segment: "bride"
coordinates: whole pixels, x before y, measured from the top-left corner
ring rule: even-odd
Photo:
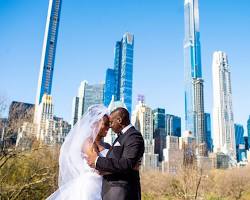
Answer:
[[[47,200],[101,200],[102,176],[95,170],[89,167],[85,158],[85,152],[90,151],[95,151],[99,152],[99,156],[105,157],[111,145],[103,142],[103,137],[105,137],[109,128],[109,123],[108,112],[107,108],[101,105],[95,105],[91,106],[81,119],[76,124],[67,136],[62,146],[60,151],[59,162],[59,189],[47,198]]]

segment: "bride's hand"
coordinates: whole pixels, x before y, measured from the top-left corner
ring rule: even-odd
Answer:
[[[88,165],[93,168],[95,168],[95,162],[98,156],[97,152],[94,150],[93,146],[89,147],[91,148],[87,148],[86,152],[87,156],[86,160],[87,160]]]

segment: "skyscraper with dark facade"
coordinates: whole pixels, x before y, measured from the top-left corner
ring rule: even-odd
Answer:
[[[166,148],[166,124],[165,113],[165,109],[159,108],[157,108],[153,110],[153,126],[155,145],[155,153],[159,155],[159,161],[162,161],[163,159],[163,149]]]

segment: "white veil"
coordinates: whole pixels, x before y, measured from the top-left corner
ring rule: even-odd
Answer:
[[[50,196],[48,199],[56,199],[57,194],[62,188],[64,191],[64,188],[80,176],[87,172],[89,168],[84,160],[83,153],[84,155],[84,150],[83,146],[86,141],[93,143],[100,129],[100,125],[101,125],[100,121],[105,114],[108,114],[108,110],[105,106],[101,105],[96,105],[89,107],[88,111],[84,114],[82,118],[78,121],[66,137],[64,142],[61,147],[60,151],[59,162],[59,178],[58,180],[59,190]]]

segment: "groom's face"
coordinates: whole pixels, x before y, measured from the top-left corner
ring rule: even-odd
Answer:
[[[122,122],[121,118],[116,111],[114,114],[113,112],[110,116],[110,120],[109,118],[110,124],[110,128],[116,133],[120,133],[122,129],[122,125],[121,122]]]

